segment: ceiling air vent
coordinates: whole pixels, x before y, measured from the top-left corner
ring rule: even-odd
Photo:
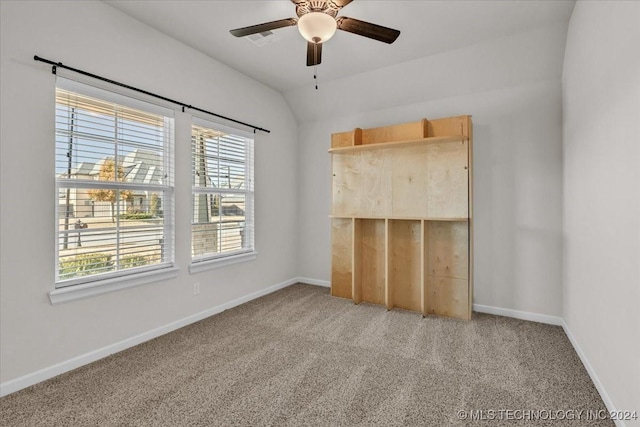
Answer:
[[[260,33],[252,34],[245,37],[250,41],[250,42],[259,47],[266,46],[264,45],[270,44],[281,39],[282,38],[272,31],[265,31]]]

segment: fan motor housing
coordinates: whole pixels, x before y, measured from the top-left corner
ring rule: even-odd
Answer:
[[[335,18],[340,7],[336,5],[333,1],[307,0],[296,3],[296,13],[298,17],[300,17],[308,13],[313,12],[322,12],[327,14]]]

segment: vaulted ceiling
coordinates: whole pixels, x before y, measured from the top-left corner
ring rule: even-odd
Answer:
[[[521,0],[475,1],[378,1],[354,0],[338,14],[401,30],[401,34],[397,41],[390,45],[341,31],[324,45],[322,63],[317,68],[319,80],[325,82],[351,76],[474,44],[551,25],[557,22],[568,22],[575,1]],[[108,4],[195,49],[281,92],[286,92],[314,84],[314,69],[306,66],[306,43],[295,26],[275,30],[278,39],[260,48],[244,38],[233,37],[228,31],[232,29],[295,16],[295,6],[290,0],[258,1],[232,1],[104,0]]]

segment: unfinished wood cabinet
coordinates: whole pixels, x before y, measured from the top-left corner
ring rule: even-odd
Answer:
[[[472,127],[470,115],[432,120],[425,119],[415,122],[369,129],[361,129],[333,134],[330,152],[332,156],[332,295],[352,299],[357,304],[361,301],[420,312],[424,315],[432,314],[470,320],[472,309]]]

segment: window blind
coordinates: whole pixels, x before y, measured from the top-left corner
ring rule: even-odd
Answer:
[[[57,197],[56,223],[57,245],[57,287],[170,266],[173,258],[173,112],[158,106],[60,78],[56,90],[55,139],[56,151],[55,162]]]
[[[253,139],[234,129],[230,129],[208,122],[195,120],[192,129],[192,202],[193,206],[192,229],[192,260],[196,262],[253,251],[254,247],[254,226],[253,147]]]

